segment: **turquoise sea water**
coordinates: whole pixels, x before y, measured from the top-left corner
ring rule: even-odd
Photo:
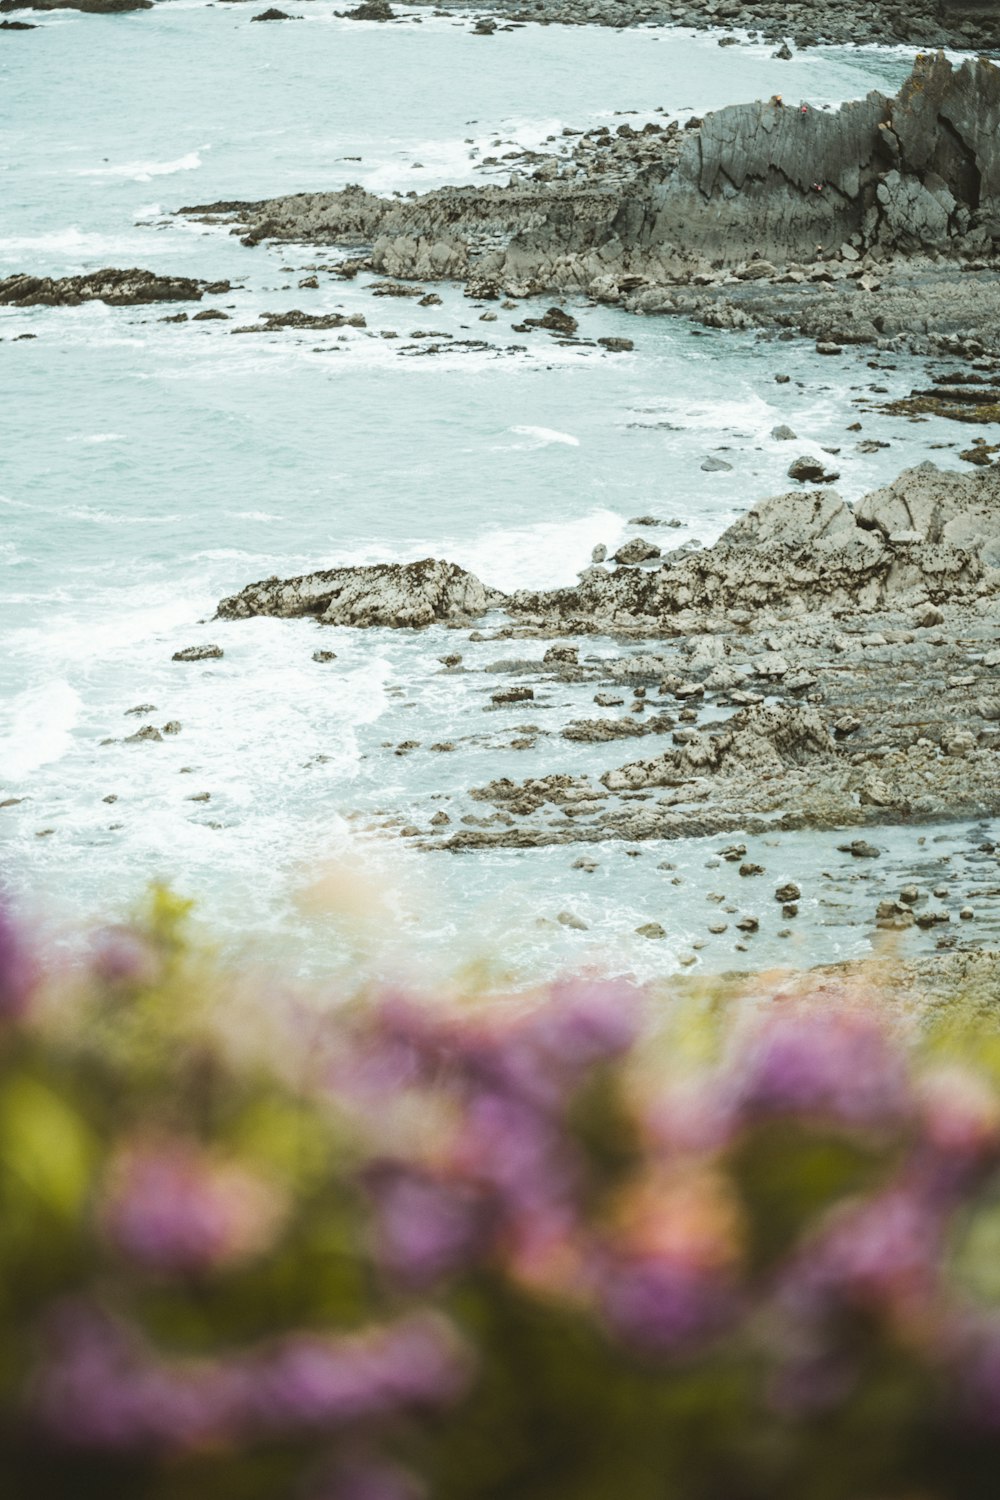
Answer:
[[[707,846],[645,846],[639,859],[609,845],[592,875],[571,870],[578,847],[471,858],[415,854],[378,829],[382,814],[425,820],[430,803],[495,776],[605,767],[633,757],[591,747],[510,751],[510,723],[480,717],[493,679],[442,677],[438,656],[457,647],[454,632],[320,632],[310,621],[210,623],[217,600],[255,578],[350,562],[442,555],[505,587],[569,583],[599,540],[616,546],[630,516],[651,512],[683,523],[671,539],[709,542],[756,498],[783,488],[790,447],[768,436],[783,421],[800,434],[796,452],[838,445],[871,378],[906,392],[919,376],[905,358],[873,378],[860,351],[831,366],[806,345],[762,342],[594,307],[579,311],[583,334],[633,337],[631,356],[529,342],[510,331],[525,309],[482,323],[483,308],[443,285],[439,308],[371,297],[366,279],[297,287],[323,255],[299,246],[244,248],[227,231],[171,217],[181,204],[361,184],[388,193],[477,178],[476,160],[630,112],[681,114],[778,91],[820,105],[896,84],[909,67],[902,52],[823,50],[778,63],[763,46],[719,47],[711,35],[530,26],[473,37],[469,17],[410,12],[390,27],[339,21],[325,0],[304,0],[295,24],[253,25],[253,7],[162,0],[153,11],[115,17],[44,14],[33,32],[0,34],[0,274],[136,265],[233,282],[228,322],[164,324],[171,307],[0,310],[0,801],[1,858],[13,881],[57,921],[119,915],[153,876],[170,878],[234,933],[299,933],[316,953],[386,969],[422,953],[433,968],[489,955],[522,979],[561,963],[660,969],[704,929]],[[829,868],[828,910],[817,901],[797,958],[865,951],[869,939],[843,917],[875,907],[870,888],[838,874],[836,841],[786,837],[768,863],[780,875]],[[842,492],[853,498],[954,437],[938,422],[916,427],[865,415],[865,434],[892,442],[876,455],[841,454]],[[232,328],[285,307],[365,313],[368,329],[233,337]],[[487,341],[488,349],[418,357],[415,329]],[[885,881],[919,857],[913,833],[886,834]],[[464,740],[455,756],[390,753],[403,740]],[[181,667],[171,653],[208,640],[224,647],[223,661]],[[160,744],[121,744],[141,722],[183,725]],[[637,940],[634,926],[652,918],[669,929],[663,946]],[[732,474],[703,473],[702,459],[718,450],[734,465]],[[505,653],[459,642],[471,667]],[[763,933],[758,953],[785,957],[790,943]],[[722,944],[699,960],[723,967],[740,960]],[[589,923],[584,933],[554,920],[567,907]],[[311,661],[318,643],[338,653],[325,667]]]

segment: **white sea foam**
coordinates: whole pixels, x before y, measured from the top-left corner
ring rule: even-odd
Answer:
[[[573,435],[546,427],[530,425],[516,425],[509,430],[515,434],[532,438],[538,446],[553,444],[560,444],[576,447],[580,446],[580,439]]]
[[[206,144],[183,156],[167,162],[137,161],[91,168],[79,169],[74,175],[85,177],[96,177],[121,178],[138,182],[145,182],[159,176],[171,175],[177,172],[195,170],[201,167],[202,163],[200,152],[210,149]]]
[[[11,702],[4,717],[10,728],[8,733],[0,737],[0,773],[17,782],[41,766],[62,759],[72,744],[72,730],[77,720],[80,704],[79,694],[64,680],[53,679],[47,682],[21,692]]]
[[[576,572],[589,564],[591,551],[598,542],[615,547],[623,531],[623,517],[607,509],[599,509],[582,516],[518,527],[492,528],[474,541],[452,544],[448,555],[491,585],[504,589],[554,587],[574,582]]]
[[[148,246],[148,241],[138,236],[107,235],[80,229],[76,224],[68,227],[37,235],[0,236],[0,252],[40,252],[79,258],[114,254],[140,246]]]

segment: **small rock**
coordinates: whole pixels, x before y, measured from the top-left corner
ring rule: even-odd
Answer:
[[[661,553],[660,548],[645,538],[639,537],[632,539],[619,548],[614,555],[614,562],[623,565],[636,565],[660,557]]]
[[[881,851],[875,846],[862,838],[843,845],[837,846],[838,852],[847,853],[856,858],[879,858]]]
[[[775,440],[782,441],[795,440],[797,435],[788,425],[782,424],[774,427],[771,431],[771,438]]]
[[[746,861],[740,864],[738,873],[742,877],[749,877],[761,875],[765,872],[764,867],[751,861]]]
[[[544,665],[564,664],[577,666],[579,653],[577,647],[566,644],[557,643],[549,647],[544,653],[543,660]]]
[[[312,652],[312,661],[319,663],[327,663],[336,659],[336,653],[330,650],[324,649],[320,649]]]
[[[564,910],[557,915],[557,921],[562,925],[569,928],[583,931],[588,930],[588,924],[583,921],[574,914]]]
[[[535,697],[532,688],[524,686],[501,689],[491,695],[491,701],[497,705],[503,705],[531,700]]]
[[[775,895],[775,899],[782,903],[790,903],[797,902],[801,896],[801,889],[795,882],[789,881],[779,886],[776,890]]]
[[[658,923],[654,922],[650,922],[642,925],[635,929],[636,934],[651,939],[661,939],[666,937],[665,929]]]
[[[730,472],[734,469],[732,464],[714,455],[709,455],[703,461],[700,466],[701,470],[707,472]]]
[[[801,483],[811,483],[830,482],[839,476],[826,473],[824,463],[810,455],[801,455],[791,463],[787,471],[788,477]]]
[[[903,929],[912,925],[914,921],[914,915],[910,907],[890,899],[886,899],[879,902],[876,911],[876,926],[883,929],[896,930]]]
[[[173,661],[192,662],[213,659],[221,659],[224,655],[223,649],[216,644],[189,647],[174,653],[172,657]]]

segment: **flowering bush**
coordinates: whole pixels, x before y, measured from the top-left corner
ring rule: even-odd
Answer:
[[[744,1018],[711,1003],[654,1014],[652,997],[624,983],[563,983],[544,997],[460,1008],[390,994],[346,1007],[226,982],[185,943],[183,905],[160,893],[143,925],[102,935],[83,978],[47,972],[4,907],[0,921],[0,1494],[43,1500],[472,1500],[977,1500],[996,1495],[1000,1443],[1000,1051],[982,1026],[937,1045],[902,1043],[866,1010],[777,1000]]]

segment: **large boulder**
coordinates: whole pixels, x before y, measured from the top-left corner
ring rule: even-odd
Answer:
[[[470,621],[503,602],[503,595],[484,586],[476,577],[454,563],[427,559],[407,564],[390,563],[332,569],[283,580],[275,577],[255,583],[219,603],[219,618],[245,618],[261,615],[288,617],[311,615],[328,624],[362,626],[421,627],[439,621]]]

